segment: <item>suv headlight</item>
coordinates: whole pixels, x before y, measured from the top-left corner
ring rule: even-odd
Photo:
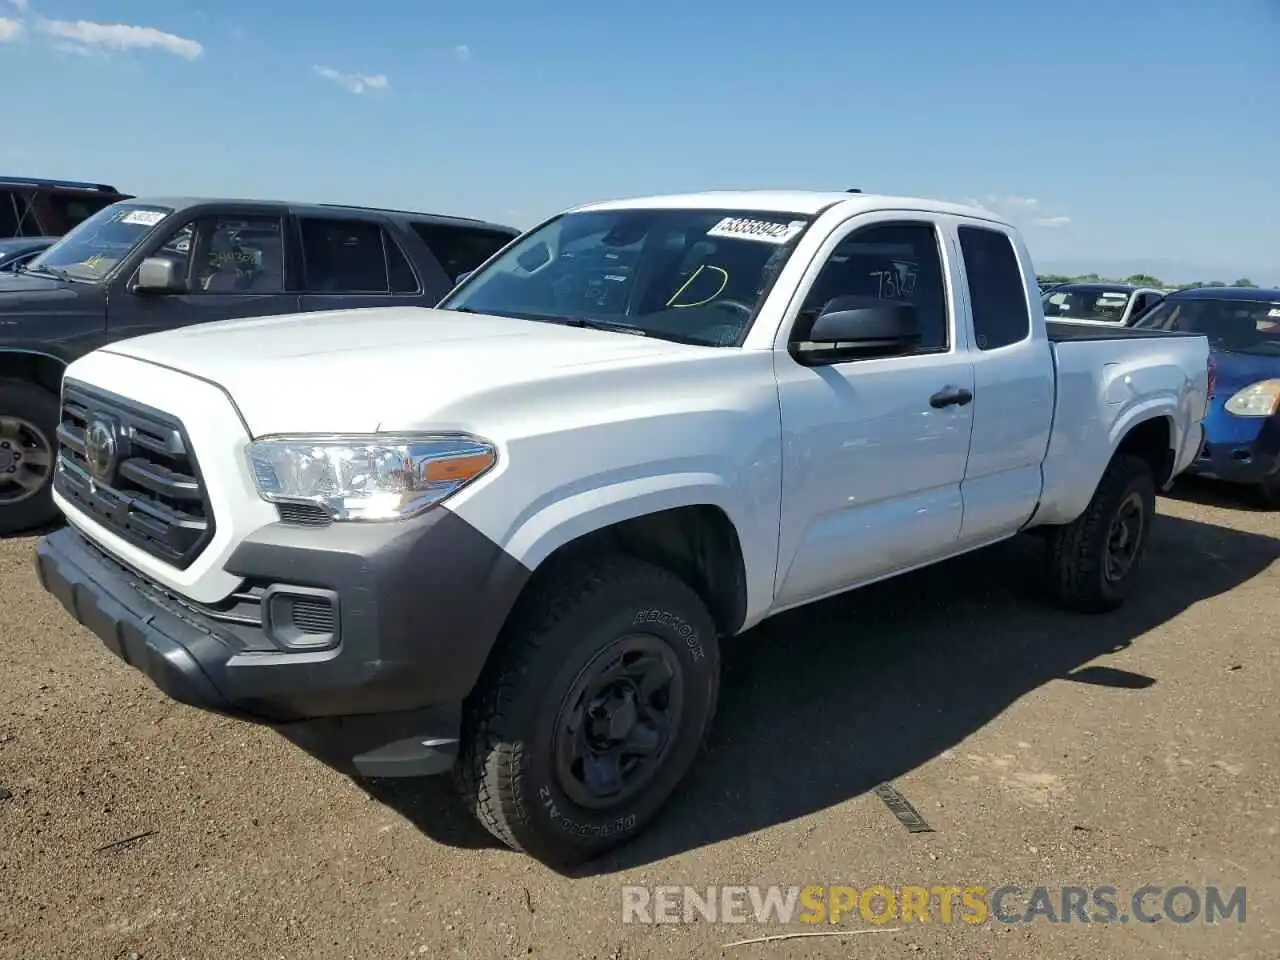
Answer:
[[[374,436],[303,436],[271,437],[251,443],[246,449],[250,467],[260,497],[270,502],[308,502],[320,505],[336,520],[372,521],[402,519],[428,510],[489,470],[498,461],[494,445],[469,435],[378,435]]]
[[[1245,417],[1267,417],[1275,414],[1280,407],[1280,379],[1271,379],[1254,383],[1236,392],[1225,404],[1225,410],[1235,415]]]

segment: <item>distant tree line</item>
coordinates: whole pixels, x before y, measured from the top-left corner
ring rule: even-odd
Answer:
[[[1118,283],[1163,289],[1186,289],[1198,287],[1256,287],[1255,282],[1247,278],[1240,278],[1228,284],[1219,280],[1202,281],[1180,284],[1167,284],[1158,278],[1150,275],[1140,274],[1132,275],[1122,280],[1107,278],[1092,273],[1073,277],[1050,274],[1039,275],[1037,279],[1040,284],[1056,284],[1072,282],[1093,283]]]

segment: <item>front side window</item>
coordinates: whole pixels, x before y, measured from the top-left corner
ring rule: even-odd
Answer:
[[[440,308],[599,328],[706,346],[735,346],[742,342],[760,305],[811,219],[797,214],[741,210],[665,209],[618,209],[565,214],[526,235],[446,297]]]
[[[884,223],[855,230],[835,248],[808,292],[791,337],[802,341],[818,317],[832,300],[854,297],[865,299],[906,301],[915,305],[921,329],[921,341],[915,353],[935,353],[949,349],[949,315],[938,236],[932,223]]]
[[[1164,300],[1136,321],[1132,327],[1190,333],[1205,335],[1213,349],[1233,352],[1280,357],[1280,302],[1227,299],[1174,298]]]
[[[178,251],[185,246],[190,252],[191,271],[189,285],[192,292],[221,293],[278,293],[284,291],[284,246],[281,219],[272,217],[215,216],[201,219],[192,233],[188,227],[178,233],[173,244]]]
[[[46,250],[27,267],[29,273],[45,273],[73,281],[100,282],[173,212],[171,208],[129,203],[118,203],[104,208],[83,221]]]

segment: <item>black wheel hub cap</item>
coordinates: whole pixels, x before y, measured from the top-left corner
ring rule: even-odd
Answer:
[[[1145,508],[1141,495],[1133,491],[1122,500],[1113,519],[1109,532],[1104,564],[1104,574],[1109,582],[1116,582],[1128,575],[1137,560],[1145,531]]]
[[[602,809],[618,805],[635,795],[656,774],[668,756],[683,707],[683,671],[673,651],[663,639],[650,635],[634,635],[620,638],[596,655],[579,674],[563,701],[557,719],[554,744],[556,775],[560,787],[573,802],[585,808]]]
[[[54,458],[49,443],[42,431],[33,424],[15,417],[0,415],[0,504],[13,504],[35,495],[45,486]]]

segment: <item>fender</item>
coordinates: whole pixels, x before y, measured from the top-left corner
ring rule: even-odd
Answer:
[[[8,376],[32,380],[56,395],[60,393],[62,377],[70,361],[65,358],[44,351],[0,345],[0,377]]]
[[[773,538],[765,536],[766,527],[759,522],[751,523],[755,505],[744,503],[740,491],[720,474],[703,471],[687,471],[628,477],[582,489],[562,488],[534,501],[515,518],[506,534],[498,539],[503,550],[532,572],[560,548],[576,540],[625,521],[681,507],[712,506],[720,509],[729,519],[741,545],[747,592],[746,624],[754,623],[772,604],[773,570],[777,550],[776,523]],[[473,512],[471,503],[450,507],[465,519]]]

